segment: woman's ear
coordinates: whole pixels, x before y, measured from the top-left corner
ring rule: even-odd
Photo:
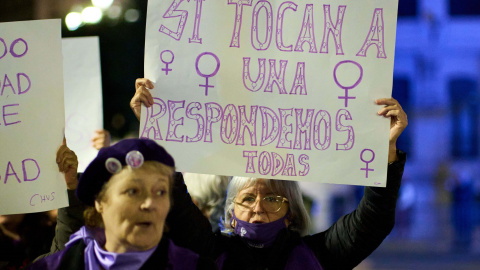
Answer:
[[[285,223],[287,227],[287,228],[292,224],[293,218],[294,217],[292,213],[289,212],[285,219]]]
[[[230,224],[231,227],[234,228],[235,228],[236,224],[236,220],[232,218]]]
[[[103,211],[103,207],[100,202],[99,203],[96,199],[95,204],[95,208],[97,212],[101,214]]]

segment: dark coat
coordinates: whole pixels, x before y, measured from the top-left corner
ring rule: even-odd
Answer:
[[[174,190],[174,204],[167,219],[167,224],[171,224],[169,234],[176,244],[190,249],[201,255],[207,256],[217,261],[228,253],[223,264],[223,269],[287,269],[292,249],[303,243],[313,252],[317,260],[325,270],[332,269],[337,270],[352,269],[365,259],[379,246],[392,230],[395,222],[395,210],[406,158],[405,153],[398,151],[399,160],[388,166],[387,181],[387,188],[371,187],[365,187],[363,197],[356,210],[342,217],[326,231],[312,235],[301,237],[296,232],[288,231],[281,233],[271,249],[262,249],[250,248],[237,236],[229,237],[218,233],[213,235],[209,222],[192,202],[184,184],[181,174],[177,175]],[[309,269],[308,266],[302,266],[301,269]]]

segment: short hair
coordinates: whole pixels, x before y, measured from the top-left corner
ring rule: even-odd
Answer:
[[[267,186],[271,191],[288,199],[289,203],[289,219],[291,223],[289,229],[297,232],[302,236],[306,235],[309,229],[310,223],[310,219],[307,211],[303,203],[303,199],[298,182],[293,181],[269,179],[264,179]],[[234,176],[230,182],[228,188],[225,209],[225,218],[223,222],[223,228],[222,232],[226,233],[230,233],[234,230],[231,226],[231,222],[234,205],[234,199],[240,191],[256,184],[259,179],[257,178],[243,177]]]
[[[168,192],[170,201],[170,205],[172,206],[172,196],[174,180],[173,176],[174,174],[174,168],[166,165],[157,161],[145,161],[140,168],[134,169],[129,166],[124,166],[121,171],[128,170],[146,169],[148,170],[157,171],[163,175],[167,176],[169,182],[168,183],[169,188]],[[96,210],[95,206],[87,206],[84,212],[85,225],[92,228],[104,228],[104,225],[101,214]],[[107,190],[110,186],[110,177],[109,181],[105,182],[102,187],[100,191],[95,198],[96,201],[104,201],[108,199],[106,195]]]

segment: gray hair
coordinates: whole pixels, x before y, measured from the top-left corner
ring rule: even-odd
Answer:
[[[307,211],[303,203],[302,194],[298,182],[293,181],[269,179],[265,179],[265,183],[270,190],[276,194],[286,197],[289,201],[290,221],[289,229],[296,231],[302,236],[306,235],[308,232],[310,224],[310,219]],[[243,177],[234,176],[228,186],[225,208],[225,218],[223,222],[223,233],[232,233],[233,229],[230,224],[234,207],[234,199],[240,191],[256,184],[259,179],[257,178]]]
[[[185,183],[191,196],[191,197],[195,199],[198,205],[199,209],[204,210],[209,210],[206,212],[211,212],[217,204],[222,203],[225,197],[229,180],[227,176],[211,175],[207,174],[185,173],[183,174]]]

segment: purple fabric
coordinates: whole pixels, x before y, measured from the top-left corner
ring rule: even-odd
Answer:
[[[82,229],[78,231],[70,237],[70,241],[66,245],[65,249],[39,260],[26,268],[29,270],[54,270],[58,269],[63,260],[68,260],[64,256],[70,249],[80,244],[79,241],[86,241],[90,243],[97,243],[93,239],[99,238],[101,240],[104,233],[100,230],[90,230],[82,227]],[[168,241],[168,254],[165,269],[170,270],[196,269],[199,258],[199,255],[187,249],[176,246],[171,240],[167,239],[164,241]],[[164,261],[159,261],[165,258],[158,252],[163,252],[163,250],[158,250],[158,245],[157,248],[148,251],[146,251],[153,255],[144,255],[148,258],[145,258],[141,255],[142,264],[138,262],[138,256],[132,259],[136,260],[135,265],[128,261],[131,259],[121,256],[115,258],[115,263],[114,267],[118,264],[121,268],[105,268],[106,269],[138,269],[143,266],[146,269],[156,269],[165,263]],[[86,247],[83,253],[78,252],[73,256],[82,256],[84,259],[87,255]],[[85,269],[99,269],[88,265],[88,263],[85,259]],[[106,258],[107,261],[113,261],[112,259]],[[133,255],[138,255],[136,251]],[[103,251],[106,255],[108,252]],[[91,250],[95,250],[94,246]],[[76,268],[80,267],[78,264]],[[98,256],[94,254],[93,256]]]
[[[226,259],[227,261],[227,254],[229,253],[225,252],[223,253],[216,259],[215,263],[218,269],[223,269],[223,264],[224,266]]]
[[[311,249],[302,241],[301,245],[297,245],[290,254],[288,260],[286,264],[285,269],[300,269],[319,270],[323,270],[323,269],[315,255]]]
[[[169,260],[166,269],[171,270],[177,269],[181,270],[190,269],[197,269],[197,262],[198,264],[199,255],[188,249],[174,245],[173,241],[169,240],[168,255]]]
[[[281,230],[286,228],[285,219],[286,215],[278,220],[272,222],[266,223],[251,223],[239,220],[235,215],[234,210],[232,218],[236,221],[236,225],[234,229],[234,233],[245,239],[248,244],[249,245],[256,248],[263,248],[272,246],[278,234]]]
[[[59,266],[61,262],[63,255],[66,251],[66,249],[63,250],[46,257],[39,260],[27,267],[28,270],[51,270],[58,269]]]
[[[302,241],[301,244],[296,246],[289,255],[284,269],[289,270],[298,269],[319,270],[323,270],[323,268],[320,264],[318,260],[312,250]],[[223,269],[224,264],[227,259],[228,253],[226,252],[219,256],[216,261],[216,266],[217,264],[218,269]]]
[[[99,229],[92,230],[84,226],[82,228],[71,236],[69,242],[64,246],[68,247],[77,241],[83,240],[86,246],[85,251],[85,269],[92,270],[98,270],[102,269],[109,270],[118,270],[139,269],[151,255],[155,251],[156,247],[146,251],[136,252],[116,253],[105,251],[102,247],[105,243],[105,235],[103,230]]]

